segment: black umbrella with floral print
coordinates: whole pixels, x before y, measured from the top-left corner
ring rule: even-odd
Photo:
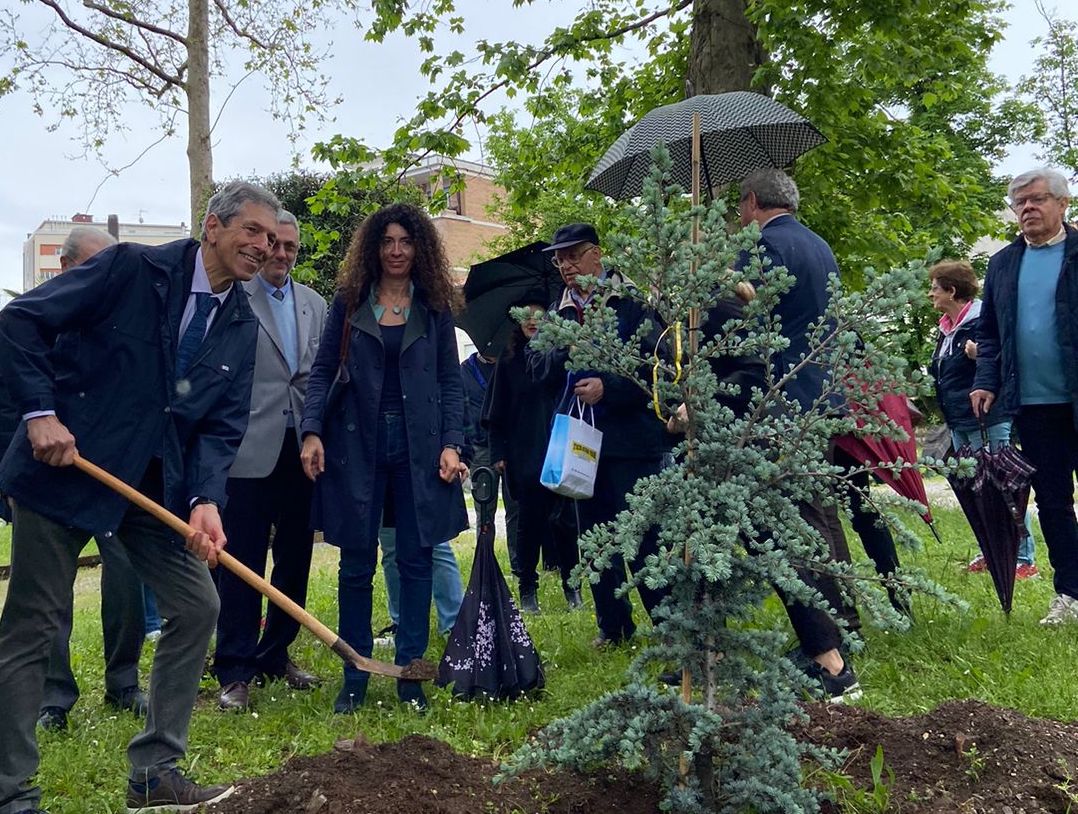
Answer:
[[[486,466],[472,471],[473,496],[479,512],[476,552],[467,590],[438,668],[437,684],[444,687],[452,684],[453,695],[467,700],[482,699],[512,699],[530,691],[542,689],[545,681],[540,658],[528,633],[497,562],[494,551],[495,528],[494,521],[496,497],[494,472]]]

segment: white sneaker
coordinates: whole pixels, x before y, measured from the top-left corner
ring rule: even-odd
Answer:
[[[1078,623],[1078,599],[1064,594],[1057,594],[1050,603],[1047,615],[1039,621],[1041,625],[1055,625],[1067,623]]]

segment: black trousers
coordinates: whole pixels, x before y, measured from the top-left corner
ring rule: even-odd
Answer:
[[[538,585],[538,575],[537,570],[541,552],[553,551],[552,557],[556,560],[564,584],[566,584],[572,571],[579,560],[575,532],[561,522],[556,522],[555,515],[560,509],[559,503],[565,499],[537,483],[533,486],[517,488],[515,495],[518,507],[517,561],[518,575],[521,587],[534,587]]]
[[[840,647],[842,635],[830,614],[826,610],[791,601],[783,592],[776,589],[783,603],[802,650],[810,658]],[[834,506],[824,506],[819,500],[808,503],[799,503],[800,514],[821,536],[828,545],[831,560],[850,562],[850,555],[837,510]],[[799,568],[797,572],[802,582],[818,590],[830,607],[846,620],[849,631],[860,630],[860,620],[855,608],[844,600],[836,580],[832,577]]]
[[[1078,470],[1078,433],[1074,425],[1073,406],[1068,404],[1022,406],[1015,420],[1022,450],[1036,469],[1032,481],[1041,526],[1054,574],[1054,586],[1056,593],[1078,599],[1078,524],[1074,512],[1074,477]]]
[[[226,550],[258,574],[265,574],[267,555],[272,546],[273,566],[270,583],[301,606],[305,605],[313,544],[313,533],[309,527],[312,484],[302,471],[294,428],[288,428],[274,470],[265,478],[231,478],[227,486],[229,499],[222,517],[228,542]],[[250,681],[258,674],[281,676],[289,659],[287,650],[298,634],[299,624],[270,602],[267,610],[265,629],[260,633],[263,596],[226,569],[217,568],[215,574],[221,604],[214,661],[215,674],[222,685],[237,681]]]
[[[871,485],[870,473],[863,471],[849,477],[847,492],[852,513],[851,524],[861,541],[866,553],[874,563],[877,574],[885,578],[894,573],[900,565],[896,544],[888,527],[879,522],[881,517],[867,502],[864,497]],[[834,449],[834,462],[848,471],[861,468],[863,464],[837,445]],[[901,612],[909,611],[891,587],[887,588],[892,606]]]
[[[639,479],[658,473],[662,467],[662,459],[620,459],[600,457],[593,498],[577,502],[581,533],[612,519],[627,506],[626,498]],[[599,630],[604,637],[615,642],[624,640],[634,635],[635,627],[632,617],[632,604],[627,596],[617,597],[616,592],[626,582],[625,563],[621,555],[615,555],[609,568],[602,573],[598,582],[591,585]],[[642,541],[636,557],[628,564],[633,574],[641,568],[647,556],[658,551],[657,529],[653,529]],[[641,584],[637,588],[649,617],[666,596],[667,590],[652,590]]]

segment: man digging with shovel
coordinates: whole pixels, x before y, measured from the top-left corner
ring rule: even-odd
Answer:
[[[137,573],[155,592],[166,623],[154,657],[147,724],[128,746],[127,812],[188,811],[230,795],[232,786],[199,787],[179,771],[208,643],[217,618],[218,598],[204,560],[213,566],[225,543],[218,507],[224,503],[226,478],[247,423],[258,324],[237,281],[251,280],[275,243],[279,204],[272,194],[251,184],[233,183],[216,194],[208,204],[200,242],[186,239],[155,248],[121,243],[19,298],[0,313],[0,341],[9,347],[3,370],[23,420],[0,466],[0,490],[13,500],[12,574],[0,624],[0,694],[6,709],[0,724],[0,814],[38,813],[41,791],[29,782],[39,763],[34,732],[50,644],[65,608],[70,608],[77,556],[90,537],[116,532]],[[174,511],[187,515],[194,531],[185,544],[161,522],[71,466],[80,452]]]

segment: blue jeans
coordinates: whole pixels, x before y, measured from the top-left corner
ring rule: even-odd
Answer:
[[[429,639],[429,619],[432,591],[432,549],[421,545],[413,491],[409,451],[403,416],[396,414],[379,415],[370,520],[372,527],[380,527],[384,501],[388,494],[392,495],[396,524],[396,559],[400,577],[400,619],[396,640],[395,664],[406,665],[425,654]],[[376,540],[352,540],[341,546],[338,595],[339,609],[339,634],[362,655],[370,657],[373,646],[371,625],[372,605],[372,585],[377,559]],[[366,681],[367,674],[346,663],[344,670],[345,681],[355,683]]]
[[[1034,543],[1031,519],[1031,513],[1027,507],[1025,518],[1026,534],[1019,543],[1017,558],[1017,562],[1030,565],[1034,565]],[[1010,443],[1012,422],[1007,420],[986,427],[986,431],[990,450],[995,451],[1005,445]],[[983,447],[980,429],[967,431],[961,430],[951,430],[953,447],[956,451],[967,444],[975,451]]]
[[[145,628],[145,633],[148,634],[152,632],[161,630],[162,620],[157,605],[156,599],[152,590],[143,583],[143,596]]]
[[[464,589],[458,564],[451,546],[447,541],[432,547],[432,590],[437,620],[437,630],[444,634],[452,628],[456,620],[464,595]],[[399,625],[399,611],[400,581],[396,558],[396,529],[382,527],[378,536],[381,549],[383,574],[386,582],[388,611],[393,625]]]

